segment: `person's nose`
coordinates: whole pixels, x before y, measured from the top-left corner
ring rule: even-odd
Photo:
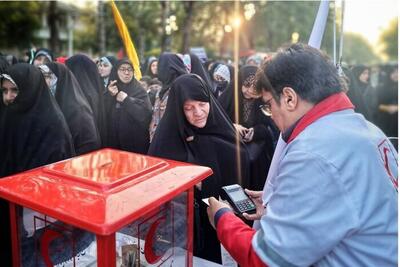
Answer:
[[[12,92],[8,90],[4,92],[6,99],[11,99],[12,95]]]
[[[199,107],[195,107],[194,110],[194,115],[197,116],[201,115],[201,108]]]

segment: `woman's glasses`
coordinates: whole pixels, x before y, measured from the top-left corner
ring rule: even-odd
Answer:
[[[119,68],[118,71],[124,73],[129,72],[127,73],[132,73],[133,71],[133,69],[131,68]]]

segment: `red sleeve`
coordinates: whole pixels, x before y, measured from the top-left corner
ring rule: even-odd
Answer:
[[[219,218],[217,225],[217,233],[218,237],[222,244],[239,265],[243,267],[264,267],[268,265],[264,264],[261,260],[255,252],[252,246],[252,239],[256,231],[247,225],[240,219],[231,212],[227,212]]]

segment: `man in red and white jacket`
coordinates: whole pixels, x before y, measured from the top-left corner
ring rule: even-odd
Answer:
[[[274,156],[263,192],[246,191],[257,205],[257,213],[253,215],[243,214],[245,218],[255,220],[254,227],[250,228],[235,215],[227,204],[210,197],[208,211],[210,222],[215,228],[222,244],[237,262],[242,266],[397,266],[397,218],[398,214],[397,197],[397,152],[382,131],[366,120],[362,115],[355,113],[353,105],[343,91],[343,87],[334,65],[318,50],[306,45],[295,44],[279,53],[264,66],[257,79],[257,88],[261,92],[265,104],[261,107],[265,113],[270,115],[281,131],[281,135]]]

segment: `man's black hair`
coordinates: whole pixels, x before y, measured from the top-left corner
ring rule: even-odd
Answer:
[[[278,101],[284,87],[290,87],[304,100],[311,103],[317,103],[331,95],[343,91],[341,80],[334,65],[325,54],[319,50],[304,44],[293,44],[290,47],[280,51],[270,60],[265,63],[257,76],[257,82],[256,86],[258,91],[264,90],[272,93],[272,94]]]

